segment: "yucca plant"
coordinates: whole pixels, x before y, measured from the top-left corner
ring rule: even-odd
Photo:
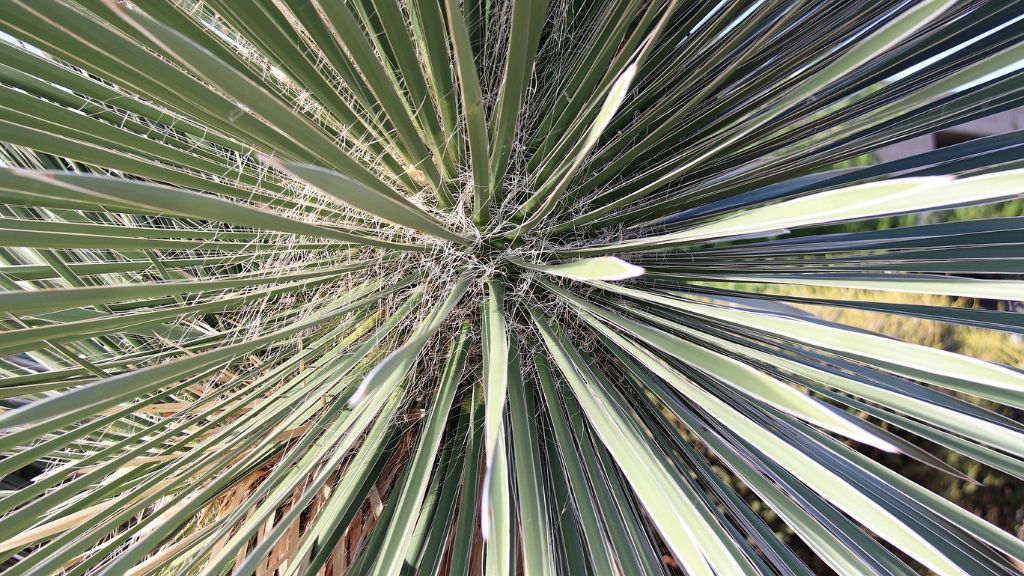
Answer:
[[[936,455],[948,450],[1016,479],[1024,478],[1023,371],[821,320],[806,305],[845,308],[1022,334],[1023,316],[990,304],[1024,298],[1024,219],[1008,216],[844,233],[834,224],[1011,199],[1024,191],[1024,134],[1016,131],[863,168],[834,168],[879,147],[1021,105],[1024,6],[1014,1],[818,0],[705,1],[453,0],[1,0],[0,5],[0,313],[1,476],[17,473],[26,480],[0,497],[0,549],[9,574],[660,574],[809,574],[806,557],[839,574],[1012,574],[1024,559],[1024,543],[873,459],[883,450],[963,480],[968,476]],[[825,298],[765,287],[836,287],[868,298]],[[949,296],[950,307],[887,297],[890,293]]]

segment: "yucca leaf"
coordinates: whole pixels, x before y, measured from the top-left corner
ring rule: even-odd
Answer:
[[[532,264],[518,259],[513,261],[517,266],[575,280],[596,280],[613,281],[624,280],[642,275],[646,272],[642,268],[615,257],[598,257],[557,264]]]
[[[30,313],[35,314],[82,306],[120,302],[129,300],[171,295],[197,293],[268,284],[329,276],[322,271],[311,271],[273,277],[237,277],[226,280],[214,280],[197,282],[140,284],[126,288],[119,286],[100,286],[77,288],[70,288],[0,293],[0,303],[6,311],[13,313]],[[347,267],[342,267],[333,273],[340,274],[354,269]]]
[[[509,343],[504,312],[504,284],[497,281],[487,283],[487,296],[481,309],[483,338],[484,429],[483,444],[485,459],[483,482],[481,489],[480,520],[481,536],[486,543],[485,564],[487,572],[497,574],[514,574],[514,557],[511,550],[514,540],[512,529],[512,508],[508,452],[505,439],[508,425],[505,417],[510,371]]]
[[[998,123],[1009,131],[1023,101],[1024,12],[1017,2],[770,0],[760,2],[436,0],[114,2],[110,0],[0,0],[0,560],[7,574],[281,574],[813,574],[1010,574],[1024,559],[1014,502],[1024,471],[1021,293],[1024,270],[1024,134],[974,134]],[[895,144],[935,148],[883,162],[877,150]]]
[[[364,167],[340,152],[329,140],[306,119],[290,110],[256,83],[187,38],[156,21],[117,7],[113,4],[107,4],[116,14],[149,39],[167,56],[223,91],[236,102],[243,115],[250,110],[263,117],[278,130],[290,135],[296,142],[300,140],[294,132],[299,127],[305,127],[306,138],[311,137],[319,144],[312,152],[371,187],[384,188],[384,184]]]
[[[554,332],[545,319],[535,314],[534,318],[551,352],[592,424],[616,460],[652,518],[679,558],[694,572],[711,574],[713,570],[728,567],[738,573],[754,573],[753,568],[731,540],[716,537],[715,533],[722,528],[686,479],[673,477],[663,461],[657,458],[655,450],[644,437],[640,429],[626,415],[612,407],[618,399],[611,396],[596,377],[588,379],[574,368],[583,366],[571,349],[565,348],[564,335]]]
[[[571,156],[572,159],[558,180],[554,181],[551,187],[541,188],[528,198],[516,215],[526,220],[508,235],[514,240],[534,228],[549,214],[554,210],[578,169],[599,139],[626,97],[637,71],[636,63],[626,68],[610,88],[604,101],[585,138],[575,146]]]
[[[903,549],[912,550],[915,558],[939,573],[957,574],[963,572],[931,542],[894,517],[882,506],[870,498],[823,469],[815,473],[804,470],[797,472],[815,490],[841,507],[845,512],[886,538],[898,542]],[[605,329],[603,333],[617,345],[622,347],[651,370],[663,377],[671,384],[687,391],[687,395],[726,425],[736,429],[751,443],[792,467],[792,471],[800,470],[800,466],[816,466],[813,460],[786,443],[778,441],[764,432],[755,432],[746,428],[755,426],[732,408],[694,386],[647,352]]]
[[[421,515],[420,520],[428,532],[416,558],[408,558],[408,563],[417,565],[424,573],[434,573],[438,571],[444,552],[443,543],[447,541],[450,533],[454,528],[452,520],[455,516],[456,504],[459,486],[462,479],[462,462],[466,455],[469,428],[471,424],[469,411],[464,405],[460,410],[458,426],[449,446],[448,458],[444,464],[444,477],[439,479],[442,484],[433,513],[429,516]]]
[[[463,244],[467,243],[467,240],[451,232],[434,218],[420,209],[398,194],[389,190],[380,192],[343,175],[318,167],[286,162],[269,161],[270,163],[348,204],[393,223],[415,229],[430,235]]]
[[[940,178],[895,180],[861,185],[828,192],[823,192],[750,211],[741,215],[702,225],[674,234],[615,245],[613,250],[625,252],[664,247],[702,240],[746,236],[783,230],[795,227],[919,211],[960,204],[988,201],[1020,194],[1024,186],[1024,172],[1009,171],[953,181]],[[608,253],[611,249],[598,248],[572,251],[579,254]]]
[[[572,436],[570,425],[559,400],[550,370],[544,357],[535,358],[538,378],[556,444],[548,448],[556,453],[554,461],[560,463],[559,469],[563,468],[568,487],[572,492],[572,500],[580,528],[583,546],[580,560],[590,566],[596,571],[614,571],[614,559],[610,552],[610,547],[604,535],[598,513],[597,506],[588,484],[583,462]],[[560,509],[560,514],[569,514],[568,510]]]
[[[511,491],[508,455],[505,439],[506,428],[503,421],[501,430],[502,434],[497,440],[489,459],[489,463],[481,492],[481,496],[485,503],[481,513],[481,534],[486,543],[484,562],[485,571],[490,574],[505,575],[516,574],[516,557],[513,551],[515,536],[513,532],[513,507]]]
[[[9,191],[23,197],[23,204],[49,206],[48,199],[62,200],[67,199],[77,203],[86,209],[120,209],[130,213],[137,210],[142,214],[164,214],[216,220],[239,225],[332,239],[344,242],[400,249],[418,250],[422,248],[389,242],[297,221],[219,198],[182,189],[123,179],[116,179],[97,176],[4,169],[0,171],[0,190]]]
[[[448,363],[443,376],[444,380],[436,402],[431,406],[429,419],[421,434],[414,457],[408,472],[407,483],[402,490],[394,520],[388,528],[388,533],[382,546],[380,559],[374,568],[374,573],[391,574],[398,572],[397,564],[405,559],[404,549],[410,543],[404,537],[410,530],[409,525],[418,514],[418,510],[429,475],[429,470],[433,467],[441,437],[455,394],[456,389],[461,379],[468,349],[469,325],[464,323],[458,342],[453,343]]]
[[[499,190],[494,187],[503,180],[509,161],[513,139],[534,63],[534,56],[540,40],[544,16],[547,9],[548,0],[511,0],[511,21],[508,33],[508,46],[499,95],[491,121],[490,173],[488,181],[492,184],[487,197],[494,198],[499,197]]]
[[[817,275],[813,274],[796,274],[789,276],[781,276],[759,275],[755,276],[723,275],[720,279],[733,282],[762,282],[772,284],[792,284],[873,290],[889,292],[900,292],[970,297],[997,300],[1012,300],[1024,290],[1024,283],[1012,280],[988,280],[924,274],[884,275],[873,275],[869,273],[864,273],[853,276],[846,274]]]
[[[545,487],[546,481],[539,448],[538,424],[535,419],[537,412],[532,389],[523,377],[520,365],[520,346],[513,335],[509,345],[509,412],[511,425],[515,467],[514,475],[517,498],[517,522],[523,545],[523,572],[527,575],[554,573],[553,535],[551,531]]]
[[[407,371],[411,369],[416,356],[420,353],[467,290],[469,283],[469,279],[463,279],[456,285],[451,293],[428,315],[404,344],[381,361],[367,374],[349,401],[354,404],[359,402],[371,392],[381,387],[392,388],[400,384]]]
[[[187,314],[227,312],[250,303],[274,296],[287,294],[306,289],[318,283],[322,284],[331,278],[327,277],[308,281],[291,282],[279,287],[257,291],[241,296],[228,297],[199,304],[170,306],[164,309],[142,312],[113,315],[101,314],[97,317],[10,330],[0,334],[0,354],[10,354],[32,349],[30,345],[45,346],[44,341],[56,342],[94,337],[140,328]],[[66,294],[60,300],[61,306],[66,305],[64,299],[70,294]]]
[[[249,351],[280,339],[283,334],[292,334],[376,301],[387,292],[381,291],[355,299],[352,303],[338,307],[310,320],[298,323],[279,332],[196,356],[151,367],[147,370],[142,370],[115,377],[57,396],[33,404],[33,409],[0,415],[0,422],[5,428],[32,422],[36,422],[63,415],[70,410],[83,411],[113,404],[129,395],[135,394],[147,388],[153,388],[188,373],[203,369],[243,352]],[[401,284],[387,291],[401,288]]]
[[[811,345],[841,353],[853,358],[869,358],[877,362],[889,363],[894,371],[922,377],[938,385],[963,390],[976,395],[993,398],[1016,405],[1021,402],[1020,392],[1024,390],[1024,376],[1009,368],[941,350],[885,338],[867,333],[855,332],[804,320],[740,310],[728,310],[720,307],[623,288],[610,284],[601,284],[604,288],[682,311],[741,325],[758,330],[766,330]]]
[[[794,416],[831,431],[886,451],[896,451],[896,447],[883,438],[851,420],[842,413],[748,365],[671,335],[652,326],[657,323],[657,318],[640,316],[649,323],[645,324],[593,306],[550,284],[542,281],[545,286],[590,313],[616,325],[655,349],[684,361],[695,369],[703,371],[713,378]]]
[[[454,67],[457,73],[459,91],[465,125],[465,135],[473,177],[473,220],[478,223],[486,223],[489,218],[489,204],[491,200],[489,161],[490,149],[483,108],[481,88],[472,46],[463,11],[455,0],[445,0],[446,15],[453,48]]]
[[[859,574],[866,570],[877,569],[872,564],[896,573],[910,573],[908,568],[902,571],[895,567],[883,567],[877,564],[889,553],[879,548],[879,556],[872,556],[860,550],[858,544],[874,543],[844,517],[819,506],[815,506],[813,514],[798,504],[778,486],[760,473],[733,448],[729,446],[717,435],[706,430],[689,410],[684,408],[677,397],[667,392],[666,386],[640,372],[639,366],[629,363],[631,359],[623,357],[634,377],[652,390],[672,407],[673,413],[679,418],[712,449],[719,458],[781,516],[786,518],[787,522],[830,567],[841,574]],[[813,492],[806,495],[813,498]]]
[[[483,559],[474,554],[476,532],[481,525],[477,516],[480,509],[478,503],[484,497],[480,489],[480,473],[483,460],[484,404],[482,392],[478,387],[473,390],[468,399],[468,406],[471,413],[469,437],[461,474],[461,487],[458,506],[458,513],[453,525],[454,533],[452,540],[451,557],[453,573],[468,573],[474,565],[478,571]]]
[[[438,109],[445,151],[448,161],[454,163],[463,158],[463,148],[459,139],[453,137],[457,131],[458,113],[458,101],[451,62],[452,56],[449,39],[450,34],[439,33],[446,30],[444,9],[439,2],[428,2],[424,0],[407,0],[406,4],[411,15],[413,35],[420,46],[420,57],[427,72],[427,81],[429,89]]]

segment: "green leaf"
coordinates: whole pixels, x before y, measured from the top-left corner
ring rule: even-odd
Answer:
[[[919,211],[962,204],[977,203],[1010,197],[1024,192],[1024,170],[1012,170],[957,180],[941,177],[895,180],[864,184],[811,195],[759,208],[676,233],[620,243],[603,247],[564,251],[575,254],[622,252],[657,249],[705,240],[744,236],[798,227]]]
[[[711,574],[715,571],[730,570],[738,574],[753,574],[754,569],[729,538],[723,538],[722,528],[709,509],[700,503],[698,495],[682,480],[673,474],[637,424],[623,415],[622,401],[595,378],[589,378],[576,371],[583,365],[566,342],[564,335],[554,331],[544,318],[531,309],[532,315],[549,349],[603,443],[612,454],[676,557],[689,569],[697,573]]]
[[[1024,132],[994,134],[883,163],[874,151],[975,129],[1024,105],[1024,26],[1017,3],[920,0],[905,2],[744,2],[483,0],[113,2],[109,0],[0,0],[0,400],[0,562],[11,576],[43,574],[471,574],[811,574],[1009,574],[1024,558],[1021,540],[971,512],[989,492],[1012,493],[1024,476],[1024,428],[1012,411],[1024,408],[1024,380],[1017,357],[1024,242]]]
[[[478,504],[483,494],[480,488],[480,474],[483,457],[483,424],[484,409],[482,391],[477,385],[468,400],[471,413],[470,430],[461,477],[461,488],[457,516],[455,520],[452,540],[451,569],[453,573],[469,573],[471,565],[482,560],[473,558],[475,533],[480,525],[477,515],[480,508]]]
[[[373,574],[391,574],[398,573],[405,558],[406,547],[411,543],[409,537],[419,513],[420,506],[438,451],[457,387],[461,380],[469,345],[469,323],[464,323],[457,341],[452,343],[449,358],[442,377],[441,386],[431,405],[428,419],[421,433],[413,456],[406,473],[407,481],[397,496],[398,504],[393,518],[388,527],[379,558],[373,570]]]
[[[578,518],[583,541],[580,561],[592,566],[597,573],[614,572],[615,566],[611,548],[604,534],[596,502],[589,485],[583,459],[576,446],[568,419],[564,412],[564,402],[556,391],[554,382],[546,358],[538,353],[534,358],[541,394],[547,408],[546,413],[550,420],[555,443],[548,448],[554,460],[553,465],[560,470],[564,469],[564,474],[571,496],[567,495],[567,501],[571,501],[576,514],[576,518],[569,517],[569,522]],[[559,513],[568,515],[568,511],[560,506]],[[569,546],[564,540],[563,545]]]
[[[514,240],[536,227],[550,214],[554,211],[576,173],[603,133],[626,97],[637,72],[637,64],[628,65],[611,87],[586,136],[575,148],[571,156],[572,160],[563,171],[563,175],[548,188],[543,188],[534,193],[521,207],[517,214],[527,219],[506,236]]]
[[[811,457],[760,427],[721,400],[700,389],[654,356],[605,328],[600,330],[607,338],[636,358],[646,367],[710,413],[715,418],[788,469],[802,481],[846,513],[926,566],[940,574],[959,574],[964,573],[953,561],[924,537],[870,496],[850,485]]]
[[[1000,300],[1014,300],[1024,289],[1024,282],[1013,280],[999,280],[949,276],[917,274],[894,275],[873,275],[866,272],[857,275],[837,274],[822,275],[798,274],[787,276],[763,275],[748,276],[738,275],[721,275],[722,280],[738,282],[762,282],[774,284],[786,284],[833,287],[908,293],[945,295]]]
[[[619,281],[643,275],[645,271],[642,267],[631,264],[616,257],[597,257],[560,264],[534,264],[518,259],[512,260],[517,266],[575,280],[585,281],[592,280]]]
[[[376,301],[386,294],[400,289],[407,285],[408,281],[365,296],[354,290],[350,296],[351,302],[326,311],[310,319],[294,323],[286,328],[264,336],[213,350],[204,354],[192,356],[107,378],[84,387],[80,387],[61,395],[41,400],[24,409],[0,415],[0,428],[7,428],[55,418],[63,418],[69,422],[73,422],[69,415],[92,409],[96,410],[112,405],[121,400],[167,383],[188,374],[212,367],[239,355],[262,347],[333,318],[339,317]]]
[[[515,467],[514,472],[518,514],[516,518],[523,547],[523,571],[525,576],[551,574],[555,572],[555,562],[553,552],[554,538],[551,530],[546,493],[546,481],[541,456],[538,426],[535,416],[537,412],[533,396],[533,384],[525,381],[521,372],[519,343],[512,337],[510,342],[509,371],[509,410]]]
[[[471,285],[469,279],[463,278],[442,302],[437,305],[424,319],[405,343],[377,364],[364,378],[360,385],[349,399],[350,404],[358,404],[372,391],[382,388],[393,388],[399,385],[413,365],[416,358],[441,326],[444,321]]]
[[[849,438],[889,452],[899,451],[894,445],[841,412],[751,366],[653,327],[660,320],[656,316],[638,311],[637,315],[648,323],[640,322],[589,304],[549,283],[541,281],[545,287],[573,303],[578,308],[612,323],[665,354],[670,355],[684,361],[695,370],[701,371],[759,401],[773,406],[798,418]]]
[[[352,206],[393,223],[411,228],[436,237],[466,245],[469,241],[451,232],[433,217],[397,193],[383,193],[344,175],[324,168],[271,159],[265,159],[269,164],[292,175],[297,178]]]
[[[857,358],[865,358],[890,365],[894,371],[927,379],[937,385],[973,394],[1017,406],[1024,406],[1024,375],[1010,368],[971,357],[876,335],[793,318],[710,305],[687,299],[674,298],[600,282],[601,288],[704,318],[710,318],[769,333]]]
[[[456,0],[445,0],[445,9],[454,52],[454,62],[459,82],[459,91],[466,131],[464,138],[468,140],[469,158],[471,164],[474,195],[473,214],[475,223],[484,224],[489,220],[490,187],[489,152],[490,147],[484,115],[482,92],[466,21],[462,9]]]
[[[362,245],[370,245],[402,250],[423,250],[419,247],[395,243],[309,224],[212,196],[183,189],[124,179],[56,172],[29,171],[4,167],[0,172],[0,189],[26,194],[30,204],[41,198],[41,205],[46,206],[45,198],[67,199],[82,203],[90,209],[114,208],[140,209],[145,213],[165,214],[219,221],[238,225],[331,239]]]

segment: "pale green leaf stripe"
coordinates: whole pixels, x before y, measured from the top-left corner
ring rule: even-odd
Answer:
[[[530,312],[548,348],[598,435],[623,472],[674,554],[690,573],[711,575],[716,571],[723,574],[754,574],[753,566],[736,548],[732,540],[720,531],[721,527],[688,486],[688,479],[678,478],[656,451],[642,431],[622,411],[615,396],[596,379],[587,378],[581,373],[583,366],[569,355],[570,347],[561,332],[557,332],[541,314],[531,307]]]
[[[591,484],[608,536],[616,555],[623,576],[647,576],[664,573],[664,564],[651,542],[651,535],[640,525],[641,517],[637,514],[626,484],[620,477],[611,455],[588,430],[583,420],[583,413],[579,405],[570,394],[562,397],[566,402],[572,427],[581,432],[576,437],[579,444],[579,452],[584,461],[583,467],[590,471],[588,475],[594,479]],[[587,377],[602,378],[602,386],[609,386],[603,374],[590,370]],[[583,360],[593,366],[594,359],[588,356]]]
[[[604,256],[557,264],[535,264],[516,258],[509,259],[517,266],[554,275],[572,279],[585,281],[590,280],[618,281],[640,276],[645,273],[644,268],[629,263],[619,258],[610,256]]]
[[[591,317],[592,326],[685,396],[705,410],[723,425],[742,437],[781,465],[844,512],[938,574],[954,576],[965,576],[966,572],[903,521],[892,514],[881,504],[852,486],[813,458],[759,426],[723,401],[697,386],[648,351],[627,340]]]
[[[1001,551],[1014,559],[1017,563],[1024,562],[1024,541],[963,508],[959,505],[912,481],[898,473],[834,441],[829,441],[834,449],[840,450],[844,458],[849,459],[853,465],[875,474],[879,477],[881,489],[888,491],[892,487],[905,498],[914,501],[924,507],[937,518],[942,518],[950,525],[959,528],[961,534],[970,535],[986,545]],[[1004,558],[998,558],[999,563],[1003,562]]]
[[[890,411],[912,413],[908,410],[901,410],[890,405],[881,404],[888,409],[883,409],[830,389],[803,381],[810,389],[831,399],[836,402],[841,403],[920,437],[1019,479],[1024,479],[1024,465],[1018,457],[997,451],[982,445],[980,438],[991,439],[985,432],[967,430],[963,435],[972,439],[965,439],[940,429],[941,425],[936,423],[933,416],[926,416],[922,418],[925,424]],[[916,447],[912,457],[937,469],[942,470],[972,484],[981,485],[944,461]],[[991,443],[996,445],[999,433]],[[983,424],[984,420],[972,419]]]
[[[806,81],[798,86],[780,102],[772,107],[779,112],[799,102],[833,82],[871,62],[876,56],[885,52],[938,18],[955,4],[955,0],[925,0],[892,18],[876,31],[859,42],[851,49]]]
[[[664,353],[682,360],[695,369],[704,372],[751,397],[775,407],[807,422],[885,451],[898,452],[897,448],[885,439],[873,433],[854,419],[845,418],[839,411],[824,403],[751,366],[653,327],[593,305],[578,297],[542,279],[541,284],[579,308],[587,311],[625,330]],[[647,321],[657,321],[657,316],[637,311]]]
[[[792,285],[823,286],[864,290],[957,296],[1001,300],[1019,300],[1024,293],[1024,281],[1016,280],[998,280],[921,274],[889,275],[862,274],[858,275],[831,274],[827,275],[803,274],[781,275],[721,275],[715,274],[716,280],[732,282],[782,284]]]
[[[414,454],[406,469],[406,481],[394,498],[399,498],[395,514],[387,528],[387,533],[372,574],[383,575],[400,574],[409,542],[408,534],[415,527],[420,511],[420,505],[429,481],[457,388],[460,382],[468,353],[470,326],[468,322],[463,324],[458,340],[452,343],[447,364],[440,381],[440,388],[429,404],[429,413],[427,421],[422,431]]]
[[[492,551],[505,547],[505,534],[492,534],[492,528],[503,529],[501,523],[506,522],[508,513],[506,498],[507,487],[502,487],[501,483],[507,483],[507,465],[504,449],[503,437],[505,405],[508,391],[509,345],[504,309],[504,284],[496,279],[487,283],[486,296],[481,309],[483,340],[484,409],[484,452],[486,456],[483,490],[486,497],[480,500],[480,514],[481,532],[485,541],[495,536],[499,541],[489,543],[488,559],[490,563]],[[507,568],[507,560],[495,561],[498,566]],[[496,466],[502,466],[501,472],[496,470]],[[500,472],[501,477],[494,478]]]
[[[495,447],[502,424],[508,386],[509,344],[504,309],[504,284],[497,280],[492,280],[487,283],[487,297],[483,304],[482,316],[483,328],[483,352],[485,399],[485,422],[484,447],[489,459]]]
[[[736,526],[730,530],[732,536],[743,544],[744,537],[776,567],[778,572],[790,576],[813,576],[809,567],[799,559],[787,543],[781,540],[776,534],[750,506],[747,499],[740,496],[732,486],[730,481],[722,478],[703,455],[698,453],[695,444],[687,437],[673,432],[683,428],[668,417],[665,410],[660,408],[656,410],[648,410],[644,416],[662,424],[657,433],[658,441],[671,443],[678,452],[671,454],[672,459],[679,467],[691,469],[696,477],[718,501],[728,516],[734,519]],[[663,395],[662,399],[667,406],[678,406],[678,398],[675,405]],[[696,434],[691,421],[680,419]],[[758,563],[762,573],[770,572],[770,568]],[[655,570],[649,569],[643,574],[650,574]],[[751,551],[748,556],[757,554]]]
[[[387,194],[375,190],[356,180],[334,171],[315,166],[265,158],[264,161],[282,170],[351,206],[398,225],[405,226],[436,237],[462,244],[468,244],[468,240],[453,233],[446,228],[436,219],[397,193]]]
[[[516,556],[514,548],[516,541],[513,524],[513,512],[507,449],[506,447],[507,427],[503,420],[501,430],[502,434],[497,438],[493,455],[489,455],[490,467],[484,481],[482,502],[486,503],[487,515],[481,517],[481,530],[486,542],[485,566],[487,576],[511,576],[516,574],[515,564]]]
[[[858,185],[810,195],[747,211],[737,215],[675,233],[595,247],[566,250],[560,253],[575,254],[594,254],[663,248],[692,242],[741,236],[805,226],[824,224],[932,209],[963,204],[974,204],[1013,196],[1024,192],[1024,168],[953,180],[948,177],[928,177],[891,180]]]
[[[963,355],[867,333],[844,329],[798,319],[710,305],[691,300],[684,300],[602,282],[594,282],[601,288],[633,298],[684,312],[764,331],[808,344],[842,353],[850,353],[944,378],[939,384],[948,387],[958,386],[956,382],[948,382],[950,377],[963,381],[965,385],[978,384],[977,389],[962,390],[980,396],[1001,392],[1009,393],[998,398],[1024,408],[1024,375],[1006,367]]]

